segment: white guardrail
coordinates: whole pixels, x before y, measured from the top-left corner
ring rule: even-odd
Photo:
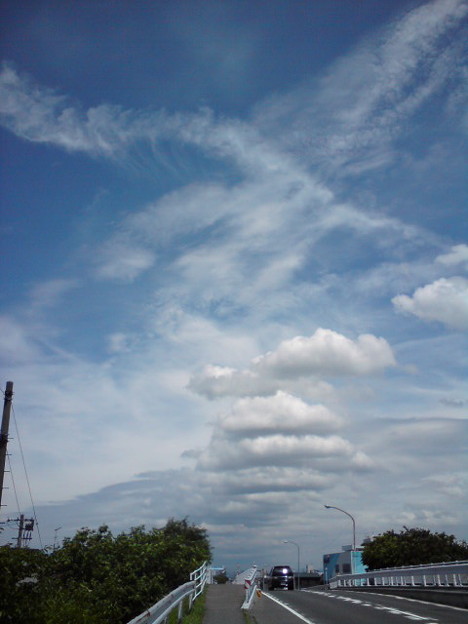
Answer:
[[[195,600],[203,591],[207,580],[208,565],[206,562],[190,574],[190,581],[177,588],[143,613],[131,620],[128,624],[163,624],[174,609],[178,609],[177,621],[182,622],[184,601],[188,596],[189,604],[188,610],[190,611]]]
[[[256,566],[253,566],[244,580],[245,598],[243,603],[241,609],[248,610],[251,606],[257,590],[258,590],[258,579],[260,574]]]
[[[388,587],[458,587],[462,588],[468,586],[468,561],[448,562],[375,570],[364,573],[352,574],[340,574],[330,579],[329,584],[331,589],[347,587],[366,587],[371,586]]]

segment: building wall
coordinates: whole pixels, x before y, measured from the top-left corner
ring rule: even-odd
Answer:
[[[332,553],[323,555],[324,582],[327,583],[332,578],[338,574],[345,574],[366,572],[366,570],[362,562],[362,550],[345,550],[338,553]]]

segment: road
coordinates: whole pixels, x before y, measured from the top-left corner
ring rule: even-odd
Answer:
[[[258,624],[400,624],[408,624],[418,622],[422,624],[465,624],[468,620],[468,610],[412,600],[401,597],[341,590],[328,591],[312,589],[301,591],[285,591],[265,592],[252,609],[252,615]]]

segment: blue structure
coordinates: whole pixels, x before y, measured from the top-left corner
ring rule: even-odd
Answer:
[[[362,573],[367,571],[362,562],[362,554],[363,548],[352,549],[352,546],[343,546],[341,552],[327,554],[323,555],[323,578],[325,583],[338,574]]]

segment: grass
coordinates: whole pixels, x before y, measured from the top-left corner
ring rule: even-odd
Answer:
[[[182,620],[182,624],[202,624],[203,618],[205,611],[205,604],[206,594],[204,591],[196,600],[191,611],[188,614],[188,598],[184,603],[184,615]],[[169,624],[177,624],[177,608],[171,614],[169,618]]]

